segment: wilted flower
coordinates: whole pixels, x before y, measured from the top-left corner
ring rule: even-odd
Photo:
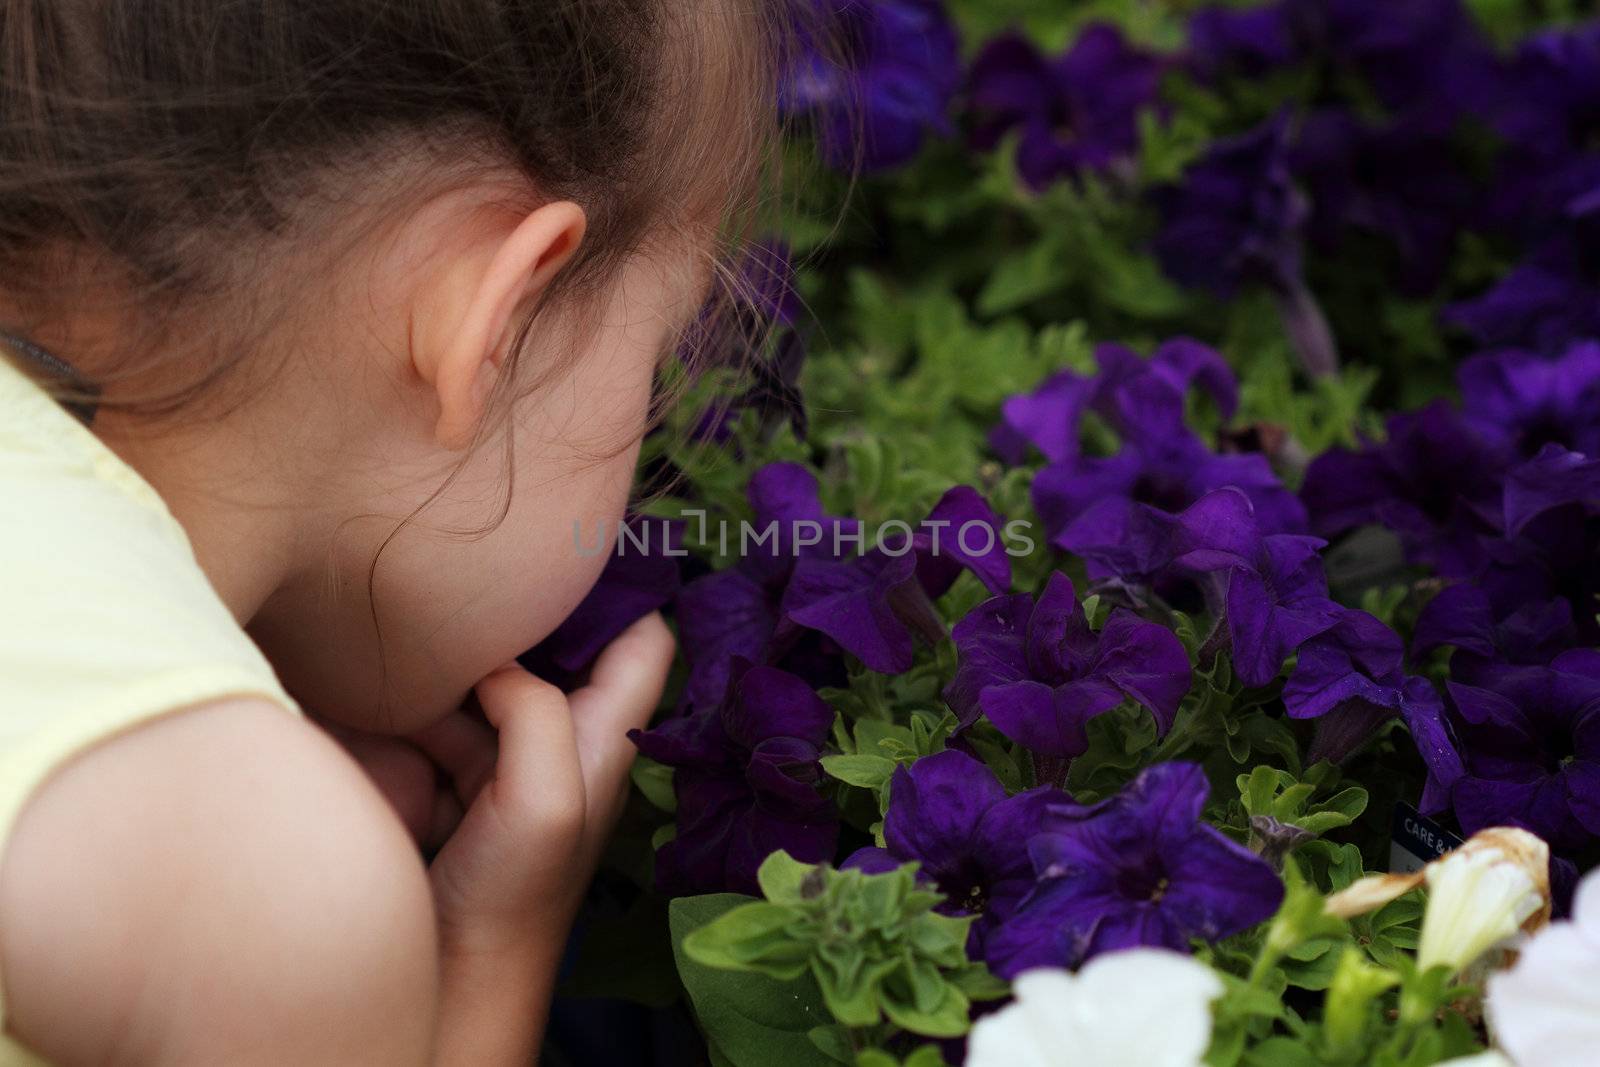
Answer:
[[[1514,935],[1519,928],[1529,933],[1548,921],[1551,911],[1548,845],[1537,836],[1519,828],[1499,826],[1479,830],[1462,845],[1411,873],[1367,875],[1327,898],[1326,909],[1330,914],[1347,919],[1372,912],[1427,883],[1430,897],[1425,914],[1423,940],[1430,946],[1418,953],[1423,968],[1443,964],[1458,970],[1467,966],[1498,942]],[[1426,929],[1430,922],[1435,927],[1431,938]],[[1507,928],[1507,916],[1517,916]]]
[[[822,155],[835,168],[879,171],[904,165],[916,156],[929,132],[947,136],[953,129],[947,112],[960,79],[959,38],[940,0],[815,0],[822,26],[802,28],[799,51],[785,77],[779,105],[788,114],[813,116]]]
[[[1074,973],[1056,968],[1040,968],[1021,974],[1014,983],[1015,1002],[978,1021],[971,1034],[966,1064],[970,1067],[1067,1067],[1076,1063],[1098,1067],[1199,1067],[1212,1038],[1211,1003],[1225,991],[1216,974],[1192,958],[1159,948],[1135,948],[1099,956]]]
[[[1477,842],[1491,841],[1490,847],[1460,848],[1424,868],[1428,894],[1417,958],[1421,970],[1443,965],[1453,974],[1465,969],[1489,951],[1516,936],[1526,922],[1542,913],[1541,922],[1549,916],[1548,847],[1534,835],[1508,828],[1488,837],[1475,838]]]
[[[923,757],[894,771],[883,829],[885,847],[859,849],[844,865],[874,872],[892,869],[913,859],[921,864],[919,875],[932,880],[947,899],[941,910],[951,914],[979,914],[972,930],[969,954],[981,958],[985,933],[1010,915],[1034,882],[1026,843],[1037,831],[1048,803],[1065,798],[1059,790],[1043,786],[1009,797],[988,766],[961,751],[950,750]]]
[[[675,769],[674,786],[677,802],[677,834],[656,853],[657,888],[672,895],[723,891],[757,893],[756,873],[765,857],[779,848],[808,863],[831,860],[838,831],[837,811],[819,788],[826,780],[818,758],[833,724],[834,713],[803,680],[779,669],[736,661],[723,703],[667,720],[648,731],[633,731],[628,735],[643,754]]]
[[[1487,1017],[1496,1042],[1526,1067],[1586,1067],[1594,1061],[1596,1048],[1600,1048],[1600,987],[1591,978],[1600,971],[1600,873],[1590,873],[1577,888],[1571,921],[1551,923],[1521,946],[1516,964],[1508,971],[1491,975],[1487,984]]]
[[[1173,632],[1120,609],[1113,612],[1100,633],[1091,630],[1069,578],[1056,571],[1036,603],[1029,593],[998,597],[983,602],[955,626],[953,634],[961,664],[944,694],[963,725],[970,725],[982,712],[1004,733],[1039,754],[1058,757],[1074,757],[1087,749],[1087,721],[1130,699],[1149,709],[1162,735],[1171,727],[1181,700],[1190,688],[1191,670],[1187,653]]]
[[[1083,170],[1104,170],[1135,155],[1138,147],[1138,113],[1154,105],[1163,68],[1161,59],[1130,46],[1116,27],[1097,22],[1085,28],[1070,49],[1057,59],[1046,59],[1026,37],[1008,33],[989,42],[974,60],[968,79],[969,105],[974,121],[969,141],[977,150],[992,150],[1009,130],[1021,129],[1016,162],[1019,174],[1030,187],[1040,190],[1057,178]]]
[[[987,941],[987,956],[996,972],[1009,977],[1036,966],[1073,965],[1101,953],[1143,945],[1186,951],[1192,938],[1214,941],[1241,931],[1271,916],[1282,900],[1283,886],[1269,864],[1200,819],[1209,788],[1200,766],[1188,763],[1164,763],[1148,768],[1113,797],[1089,807],[1054,806],[1029,847],[1039,882],[1016,911]]]

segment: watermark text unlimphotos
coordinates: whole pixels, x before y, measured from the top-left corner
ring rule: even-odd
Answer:
[[[850,551],[880,550],[894,557],[915,550],[936,556],[958,552],[967,556],[985,556],[1000,548],[1010,557],[1028,556],[1036,549],[1030,521],[1013,519],[1000,528],[981,520],[961,521],[926,519],[915,525],[895,519],[883,522],[874,529],[865,524],[838,520],[771,520],[760,526],[749,521],[709,520],[706,512],[686,509],[680,521],[696,523],[697,543],[708,546],[714,543],[721,557],[800,555],[806,548],[819,547],[838,558]],[[616,523],[613,552],[618,555],[637,554],[681,557],[689,554],[673,535],[673,521],[665,519],[636,519]],[[573,546],[580,557],[595,557],[605,552],[608,538],[604,519],[587,531],[580,520],[573,523]]]

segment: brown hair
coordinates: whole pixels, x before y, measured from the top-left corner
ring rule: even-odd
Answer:
[[[100,381],[158,380],[163,387],[108,397],[105,403],[152,415],[175,412],[214,390],[263,339],[295,296],[252,283],[310,232],[333,242],[353,200],[374,185],[441,189],[492,171],[525,177],[529,195],[575,200],[587,210],[589,235],[542,303],[596,290],[626,256],[663,228],[721,219],[725,243],[746,237],[775,153],[775,69],[793,16],[779,0],[155,0],[0,0],[0,291],[39,322],[117,293],[131,322],[112,368],[94,368]],[[35,322],[9,322],[25,335]]]

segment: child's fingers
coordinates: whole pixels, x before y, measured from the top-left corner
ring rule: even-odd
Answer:
[[[659,613],[651,613],[633,624],[606,647],[591,672],[590,684],[570,696],[574,726],[587,780],[594,786],[604,786],[623,779],[636,751],[626,736],[629,730],[646,726],[659,701],[675,652],[675,640]]]
[[[468,808],[479,791],[492,777],[495,769],[498,745],[495,731],[475,716],[458,711],[410,736],[409,740],[435,763],[447,776],[461,805]]]
[[[499,733],[498,756],[492,784],[496,805],[537,820],[568,818],[575,814],[581,819],[584,789],[572,711],[563,692],[512,661],[479,682],[476,691],[486,717]]]

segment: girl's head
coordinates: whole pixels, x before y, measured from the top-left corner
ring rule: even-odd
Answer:
[[[192,534],[201,562],[307,708],[362,728],[413,729],[450,709],[476,680],[549,632],[586,592],[604,559],[577,551],[572,528],[613,530],[624,506],[659,364],[700,309],[731,243],[744,238],[769,157],[779,0],[0,0],[0,326],[42,342],[101,386],[95,430],[156,485]]]

